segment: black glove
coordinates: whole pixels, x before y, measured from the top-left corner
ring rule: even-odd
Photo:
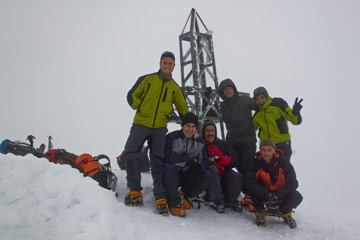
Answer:
[[[202,171],[202,168],[199,162],[194,159],[192,159],[187,163],[189,166],[191,171],[196,175],[200,175]]]
[[[296,97],[295,102],[293,106],[293,108],[292,113],[297,116],[301,115],[300,114],[300,110],[302,109],[301,101],[302,103],[303,99],[300,99],[298,102],[298,97]]]
[[[265,205],[269,208],[275,208],[279,206],[280,205],[280,201],[281,201],[276,195],[274,192],[268,191],[265,195]]]

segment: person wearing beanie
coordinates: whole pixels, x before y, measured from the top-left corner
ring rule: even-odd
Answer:
[[[275,143],[277,148],[281,149],[284,153],[284,158],[290,161],[292,153],[291,144],[291,139],[289,131],[288,122],[290,122],[294,125],[299,125],[302,121],[302,117],[300,111],[302,107],[301,103],[303,99],[299,100],[299,102],[297,97],[292,110],[288,105],[286,101],[281,98],[271,98],[267,91],[264,87],[259,87],[254,90],[254,98],[259,108],[254,115],[252,122],[255,129],[260,131],[258,135],[260,139],[271,138]]]
[[[165,161],[164,180],[170,212],[174,215],[182,217],[186,215],[186,210],[192,210],[192,203],[191,198],[195,197],[207,189],[210,179],[214,179],[206,169],[212,164],[208,159],[207,152],[203,139],[200,137],[195,138],[194,136],[197,132],[198,120],[197,116],[190,112],[183,116],[180,130],[173,131],[167,135],[165,149]],[[216,195],[213,200],[222,199],[221,187],[214,195]],[[182,190],[182,197],[178,190],[181,186]]]
[[[296,222],[292,216],[292,210],[298,206],[302,201],[303,197],[296,189],[298,188],[298,183],[295,171],[291,163],[283,157],[281,150],[275,148],[275,142],[269,138],[264,138],[260,140],[260,151],[256,153],[256,157],[249,165],[245,175],[245,185],[255,208],[255,222],[258,226],[265,227],[265,215],[274,215],[283,218],[284,222],[291,228],[296,228]]]
[[[209,170],[213,171],[213,176],[216,181],[215,185],[219,184],[222,189],[224,196],[224,206],[228,207],[237,212],[242,212],[242,208],[239,200],[238,199],[242,189],[243,181],[243,176],[244,175],[231,169],[237,165],[237,156],[230,144],[221,139],[217,138],[217,130],[216,126],[213,122],[209,121],[204,123],[202,130],[202,135],[205,141],[205,146],[206,144],[209,160],[215,164],[216,168],[209,168]],[[217,206],[219,212],[219,205],[215,205]]]
[[[182,119],[181,126],[182,128],[185,124],[190,123],[191,123],[195,124],[197,130],[198,126],[198,118],[194,113],[190,112],[189,112],[183,116]]]
[[[148,140],[150,151],[151,172],[153,180],[153,190],[155,197],[157,208],[161,215],[168,215],[168,208],[163,180],[164,160],[164,149],[166,140],[167,126],[167,117],[172,113],[174,104],[180,116],[184,115],[188,112],[188,108],[183,93],[178,85],[172,77],[172,72],[175,66],[175,55],[171,52],[167,51],[161,54],[160,61],[160,71],[139,77],[127,95],[128,104],[136,111],[132,126],[130,130],[130,134],[125,145],[124,153],[125,165],[127,177],[127,187],[131,190],[125,197],[125,205],[130,206],[138,206],[143,204],[142,194],[141,177],[139,166],[141,151],[144,142]]]
[[[255,155],[256,149],[256,135],[252,123],[252,115],[258,108],[254,99],[247,96],[240,96],[234,83],[231,79],[225,79],[220,83],[218,93],[221,99],[223,100],[220,104],[220,108],[226,127],[227,132],[226,136],[226,140],[232,147],[235,151],[238,157],[238,164],[236,167],[238,171],[244,174],[247,166]]]

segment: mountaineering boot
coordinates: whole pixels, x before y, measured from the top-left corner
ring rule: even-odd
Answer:
[[[243,210],[242,206],[241,205],[240,201],[236,200],[237,201],[226,201],[225,203],[225,207],[229,207],[230,208],[234,211],[238,212],[242,212]]]
[[[168,206],[166,198],[159,198],[161,199],[157,199],[156,202],[157,208],[160,214],[160,215],[167,216],[168,216],[168,211],[169,213]]]
[[[255,222],[258,226],[263,227],[265,226],[265,215],[264,211],[256,211],[255,214],[256,217]]]
[[[224,204],[222,200],[218,201],[215,201],[212,205],[213,208],[219,213],[225,213],[225,208]]]
[[[251,212],[255,212],[256,209],[255,208],[253,205],[253,203],[250,196],[251,195],[245,194],[244,198],[240,201],[242,202],[240,202],[242,206],[246,208]]]
[[[183,197],[182,199],[182,203],[185,209],[188,210],[192,210],[193,208],[193,200],[186,197]]]
[[[126,195],[125,200],[125,205],[128,206],[143,206],[143,200],[141,191],[131,191]]]
[[[176,215],[174,216],[184,217],[186,216],[186,212],[183,205],[182,204],[178,204],[174,207],[171,207],[170,210],[171,214]]]
[[[292,216],[291,212],[284,214],[280,213],[280,217],[284,219],[284,221],[289,227],[293,229],[294,228],[296,228],[296,222],[292,217]]]

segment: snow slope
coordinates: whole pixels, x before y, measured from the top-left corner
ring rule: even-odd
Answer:
[[[267,227],[261,229],[254,224],[254,216],[250,213],[236,213],[227,209],[226,213],[221,215],[206,206],[188,211],[186,219],[173,216],[166,217],[157,215],[152,194],[152,182],[150,174],[143,174],[144,199],[145,203],[142,208],[126,207],[123,203],[123,199],[127,191],[125,174],[113,162],[113,170],[118,177],[118,185],[119,199],[115,198],[114,193],[98,186],[96,182],[89,178],[85,178],[76,170],[64,165],[56,165],[48,162],[44,159],[38,159],[32,156],[19,157],[10,155],[0,155],[0,240],[18,240],[69,239],[73,240],[94,239],[202,239],[208,240],[213,239],[287,239],[357,239],[360,234],[360,225],[357,213],[343,213],[337,210],[316,206],[304,198],[304,202],[298,208],[294,216],[298,224],[297,229],[290,229],[279,218],[267,217]]]

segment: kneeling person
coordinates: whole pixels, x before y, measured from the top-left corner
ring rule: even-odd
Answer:
[[[182,128],[181,130],[174,131],[168,134],[166,139],[165,154],[165,160],[164,181],[166,189],[169,208],[171,213],[178,216],[185,216],[186,212],[183,203],[188,203],[188,199],[196,196],[203,192],[208,187],[207,174],[205,170],[210,163],[202,138],[194,138],[198,125],[198,120],[197,116],[190,112],[184,116],[181,124]],[[178,190],[181,186],[184,197],[182,201]]]
[[[260,141],[260,150],[256,155],[255,160],[251,162],[245,174],[245,185],[250,195],[256,209],[255,213],[256,217],[256,224],[259,226],[265,226],[265,214],[276,215],[284,219],[291,229],[296,227],[296,223],[291,214],[292,210],[300,204],[303,198],[301,194],[296,190],[298,186],[298,182],[296,178],[296,174],[294,169],[290,162],[283,158],[280,152],[276,151],[275,145],[274,141],[268,138],[265,138]],[[268,212],[265,212],[264,206],[265,206]]]
[[[204,138],[208,153],[209,159],[211,161],[216,165],[214,176],[221,185],[222,191],[224,195],[224,199],[225,207],[229,207],[234,210],[240,212],[242,211],[242,207],[238,199],[242,189],[243,183],[243,176],[240,172],[236,172],[231,169],[237,166],[237,159],[236,154],[229,143],[217,138],[217,132],[216,125],[211,122],[206,122],[203,127],[202,134]],[[219,208],[218,211],[222,211]]]

